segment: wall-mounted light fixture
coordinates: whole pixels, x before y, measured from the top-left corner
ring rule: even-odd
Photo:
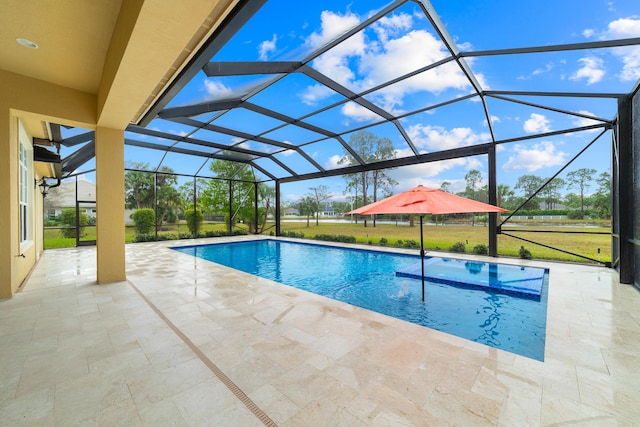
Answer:
[[[49,187],[50,187],[47,183],[45,177],[41,177],[39,181],[34,179],[34,189],[38,186],[43,197],[44,199],[48,193]]]

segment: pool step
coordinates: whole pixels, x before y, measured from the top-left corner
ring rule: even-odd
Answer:
[[[425,258],[425,280],[454,286],[491,291],[540,300],[546,269],[529,267],[441,258]],[[419,262],[396,271],[396,276],[417,279],[421,279],[421,263]]]

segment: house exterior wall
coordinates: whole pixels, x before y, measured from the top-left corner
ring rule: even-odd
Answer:
[[[29,204],[32,217],[31,229],[33,244],[20,245],[19,167],[20,118],[33,118],[92,129],[96,121],[96,97],[89,94],[0,70],[0,231],[0,299],[8,298],[13,295],[32,269],[42,252],[42,195],[31,187]],[[32,137],[23,130],[23,137],[30,146]],[[33,172],[32,178],[37,179],[37,175]]]

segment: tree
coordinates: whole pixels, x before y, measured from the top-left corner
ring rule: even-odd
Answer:
[[[478,200],[477,190],[477,186],[482,182],[482,175],[480,171],[473,169],[468,172],[465,176],[466,186],[465,192],[466,196],[474,200]],[[475,214],[471,212],[472,220],[472,226],[476,225],[475,224]]]
[[[126,169],[137,169],[125,171],[125,201],[126,207],[130,209],[154,208],[154,176],[152,172],[144,172],[140,170],[149,170],[149,164],[140,162],[127,162]]]
[[[127,168],[136,170],[129,170],[125,172],[125,204],[127,208],[132,209],[151,208],[156,210],[157,225],[161,226],[164,221],[173,222],[178,219],[176,210],[180,203],[179,194],[175,187],[177,184],[177,178],[172,169],[166,166],[162,166],[153,171],[145,172],[150,169],[149,163],[135,162],[127,162]]]
[[[174,175],[163,175],[158,175],[156,190],[156,213],[157,225],[161,227],[165,221],[169,223],[175,223],[177,220],[177,213],[181,205],[181,199],[178,191],[174,186],[177,182],[177,177]]]
[[[450,182],[446,181],[444,181],[441,183],[440,190],[443,190],[441,191],[446,192],[450,193]]]
[[[477,200],[477,194],[478,186],[482,181],[482,175],[479,170],[473,169],[466,174],[464,178],[466,182],[466,186],[465,193],[467,197],[472,199]]]
[[[391,141],[387,138],[379,138],[371,132],[363,130],[351,135],[349,141],[349,145],[362,161],[368,164],[390,159],[395,157],[395,150]],[[357,195],[359,189],[362,196],[363,205],[367,205],[370,187],[373,187],[373,201],[377,201],[377,195],[379,190],[383,190],[397,184],[390,176],[388,170],[369,171],[365,171],[353,174],[344,175],[346,183],[346,191],[355,190]],[[340,159],[339,164],[356,165],[360,164],[358,160],[347,150],[344,156]],[[364,222],[364,226],[367,227],[367,221],[365,216]]]
[[[201,178],[197,178],[195,182],[195,199],[194,196],[194,181],[188,181],[182,184],[178,187],[178,191],[180,196],[180,207],[183,212],[189,207],[194,205],[194,203],[199,206],[200,199],[200,195],[207,184],[207,180]]]
[[[220,213],[228,217],[227,224],[228,231],[231,235],[233,229],[233,224],[240,220],[249,223],[251,232],[252,223],[257,220],[254,216],[255,180],[252,169],[245,164],[231,161],[216,160],[210,163],[210,169],[217,177],[227,179],[212,179],[207,182],[200,195],[201,206],[204,211],[212,213]],[[231,206],[228,204],[231,196]],[[230,186],[229,179],[233,179]],[[228,214],[231,208],[231,215]]]
[[[323,201],[330,199],[332,197],[327,186],[323,185],[318,185],[320,186],[308,188],[312,191],[311,197],[313,197],[316,203],[317,208],[315,213],[316,219],[316,226],[320,225],[319,224],[319,215],[320,207]]]
[[[524,197],[521,199],[521,203],[528,198],[540,188],[545,181],[540,177],[535,175],[523,175],[518,178],[514,188],[522,191]],[[533,197],[530,201],[522,206],[523,209],[539,209],[540,205],[540,197]]]
[[[263,183],[258,183],[258,190],[262,207],[260,208],[262,217],[263,217],[262,224],[259,233],[263,233],[265,229],[269,213],[271,209],[271,200],[275,198],[275,187],[267,185]]]
[[[566,186],[566,182],[564,179],[556,177],[547,183],[547,185],[541,190],[544,195],[544,200],[546,204],[546,209],[554,209],[554,205],[558,203],[562,195],[560,191],[562,189]],[[547,178],[545,181],[549,180]]]
[[[584,215],[584,199],[585,191],[587,191],[590,186],[593,176],[598,172],[594,169],[590,168],[583,168],[567,173],[567,178],[570,188],[576,188],[579,190],[580,198],[580,206],[581,214]]]
[[[350,203],[346,201],[334,201],[333,204],[334,209],[336,213],[336,215],[341,215],[351,210],[350,207]]]
[[[564,203],[568,208],[573,209],[579,209],[579,208],[581,204],[581,199],[579,195],[574,193],[566,193],[564,197]]]
[[[497,187],[497,207],[504,207],[508,205],[510,200],[515,194],[513,190],[511,190],[509,186],[504,184],[499,184]]]
[[[596,180],[598,187],[595,194],[591,197],[593,208],[598,214],[599,218],[610,218],[611,214],[611,177],[609,173],[605,171],[600,174]]]
[[[307,227],[310,227],[309,221],[311,216],[317,212],[318,208],[316,201],[312,196],[305,196],[300,200],[298,205],[298,209],[301,215],[307,216]]]

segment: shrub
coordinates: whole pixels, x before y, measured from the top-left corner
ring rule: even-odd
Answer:
[[[134,242],[146,242],[155,241],[155,234],[136,234],[134,238]]]
[[[523,246],[521,246],[519,250],[519,254],[520,258],[525,259],[532,259],[532,255],[528,249],[527,249]]]
[[[319,240],[336,242],[347,243],[356,243],[356,239],[354,236],[338,235],[320,234],[314,236],[314,239]]]
[[[486,245],[482,244],[479,244],[473,247],[473,253],[477,254],[484,255],[488,254],[488,248]]]
[[[131,216],[135,224],[136,230],[138,234],[149,234],[152,230],[155,225],[155,213],[153,209],[149,208],[143,208],[135,211]]]
[[[300,232],[290,231],[286,231],[281,233],[281,235],[284,237],[303,238],[304,238],[304,233]]]
[[[379,243],[380,246],[386,246],[388,245],[388,241],[385,237],[381,237],[383,238],[380,238]]]
[[[192,235],[198,235],[204,216],[200,209],[195,209],[192,207],[188,207],[184,213],[188,228]]]
[[[205,232],[205,237],[218,237],[227,236],[228,234],[226,230],[211,230]]]
[[[465,244],[461,242],[458,242],[454,244],[449,248],[449,251],[454,252],[460,253],[464,253],[465,251]]]
[[[419,243],[414,240],[408,240],[404,242],[403,246],[404,248],[415,249],[419,249],[420,247]]]
[[[74,208],[63,209],[60,216],[60,220],[63,225],[70,228],[65,228],[60,230],[64,238],[76,238],[76,209]],[[87,214],[81,212],[79,220],[79,235],[84,237],[85,233],[85,228],[89,222],[89,218]]]
[[[583,219],[583,213],[579,210],[572,210],[567,213],[567,218],[570,219]]]

